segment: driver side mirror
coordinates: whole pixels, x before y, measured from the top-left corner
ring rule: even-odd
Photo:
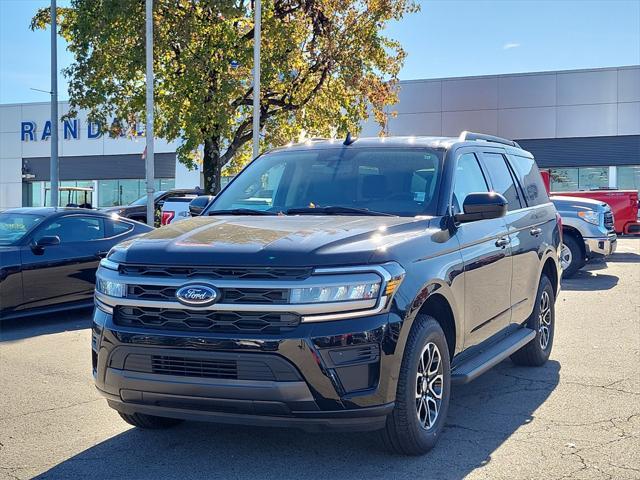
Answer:
[[[456,221],[462,223],[480,220],[499,218],[506,215],[508,202],[504,196],[495,192],[478,192],[467,195],[463,203],[463,213],[456,214],[454,217]]]
[[[192,217],[199,216],[202,212],[204,209],[204,207],[199,206],[191,204],[189,206],[189,212]]]
[[[32,244],[32,250],[37,254],[42,254],[44,251],[44,247],[58,245],[61,241],[59,236],[43,236]]]
[[[36,242],[36,246],[39,247],[51,246],[60,244],[61,241],[59,236],[43,236]]]

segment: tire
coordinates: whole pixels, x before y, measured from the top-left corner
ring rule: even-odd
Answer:
[[[543,275],[541,279],[536,297],[536,302],[532,313],[527,322],[526,326],[537,332],[535,339],[516,352],[510,357],[515,364],[523,366],[540,366],[547,362],[552,349],[555,325],[555,299],[554,290],[551,282],[547,276]]]
[[[417,317],[407,340],[399,375],[395,405],[394,409],[387,419],[385,428],[381,431],[382,439],[387,448],[393,452],[405,455],[422,455],[431,450],[436,444],[446,420],[450,396],[450,357],[446,338],[441,327],[433,317],[421,314]],[[419,376],[421,354],[424,359],[423,364],[431,366],[433,375]],[[436,358],[436,352],[440,357],[440,363],[434,364],[428,361]],[[438,406],[437,391],[440,395]],[[425,388],[430,383],[431,388]]]
[[[583,251],[575,236],[570,234],[565,234],[563,240],[563,247],[561,251],[561,262],[563,265],[563,271],[562,278],[570,278],[580,269],[585,265],[586,261]]]
[[[183,422],[183,420],[165,417],[159,417],[140,413],[128,414],[118,412],[123,420],[133,426],[144,429],[163,429],[172,427]]]

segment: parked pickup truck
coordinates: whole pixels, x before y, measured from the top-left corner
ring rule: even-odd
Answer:
[[[603,258],[611,254],[615,251],[617,243],[617,236],[614,230],[614,216],[608,204],[599,201],[583,198],[553,195],[551,199],[562,218],[563,232],[563,241],[560,259],[564,278],[572,277],[589,259],[598,258]]]
[[[640,234],[639,201],[639,196],[638,191],[634,190],[601,189],[597,190],[562,192],[557,192],[558,195],[591,199],[608,204],[610,207],[615,219],[614,224],[614,229],[617,234],[627,234],[636,235]],[[555,191],[552,195],[556,195]]]
[[[163,428],[188,420],[326,430],[380,430],[383,441],[394,451],[415,456],[433,448],[445,424],[453,383],[468,383],[509,356],[517,365],[540,366],[548,360],[554,340],[555,300],[559,291],[560,217],[548,197],[532,155],[513,141],[465,131],[459,138],[406,137],[313,141],[272,150],[256,158],[197,216],[161,228],[112,249],[99,268],[92,331],[92,366],[96,387],[125,421],[140,428]]]

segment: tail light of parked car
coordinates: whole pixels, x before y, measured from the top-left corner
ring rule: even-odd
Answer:
[[[560,236],[560,240],[562,243],[563,237],[563,228],[561,215],[557,212],[556,213],[556,221],[558,228]]]
[[[168,225],[173,219],[175,215],[175,211],[163,211],[162,214],[161,221],[161,225]]]

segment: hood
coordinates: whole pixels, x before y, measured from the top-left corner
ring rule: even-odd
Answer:
[[[117,262],[150,265],[156,264],[197,266],[202,265],[231,266],[321,266],[367,264],[375,253],[377,262],[381,259],[380,252],[387,252],[388,247],[416,238],[416,234],[428,228],[430,219],[426,217],[415,218],[360,216],[221,216],[217,217],[196,217],[164,226],[140,237],[120,244],[108,257]]]
[[[585,198],[566,196],[554,196],[556,195],[550,197],[551,201],[553,202],[557,209],[564,208],[578,208],[586,210],[601,210],[609,206],[606,203],[596,200]]]

